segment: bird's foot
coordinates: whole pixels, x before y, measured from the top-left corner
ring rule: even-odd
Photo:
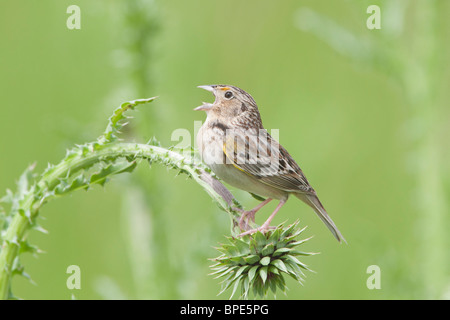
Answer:
[[[272,229],[276,229],[276,227],[263,224],[263,225],[259,227],[254,229],[248,230],[238,235],[238,237],[241,237],[247,235],[253,234],[259,231],[259,232],[263,233],[267,232],[267,231]]]
[[[236,211],[237,211],[241,212],[241,216],[239,220],[239,226],[241,230],[249,231],[250,227],[249,223],[251,220],[254,224],[255,220],[255,214],[264,206],[270,202],[273,199],[269,198],[263,201],[254,208],[252,210],[246,211],[240,208],[232,208]]]
[[[255,215],[257,210],[251,209],[253,210],[246,211],[242,209],[238,208],[232,208],[235,210],[241,212],[241,216],[239,220],[239,226],[241,230],[248,230],[250,226],[249,223],[250,221],[255,222]]]

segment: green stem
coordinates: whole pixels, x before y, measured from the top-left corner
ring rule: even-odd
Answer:
[[[60,196],[54,192],[62,179],[75,176],[73,175],[83,169],[88,169],[106,159],[116,159],[120,158],[133,159],[143,159],[153,162],[162,163],[170,167],[176,168],[187,173],[208,192],[213,199],[226,211],[237,214],[229,208],[233,205],[234,199],[221,183],[206,172],[201,164],[197,164],[179,153],[156,146],[134,143],[112,143],[102,144],[97,142],[86,145],[90,152],[80,152],[71,154],[50,170],[46,171],[32,189],[32,192],[28,192],[20,203],[20,207],[16,210],[3,238],[2,249],[0,255],[0,299],[7,299],[10,293],[9,288],[15,260],[18,256],[21,246],[25,239],[28,230],[32,227],[41,206],[49,200]]]

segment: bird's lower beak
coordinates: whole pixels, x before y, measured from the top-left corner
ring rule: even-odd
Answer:
[[[214,105],[210,103],[202,102],[204,103],[193,110],[196,111],[206,111],[210,110],[213,106]]]

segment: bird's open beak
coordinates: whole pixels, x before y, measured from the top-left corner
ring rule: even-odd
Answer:
[[[202,102],[204,103],[200,106],[194,109],[196,111],[206,111],[210,110],[213,106],[214,105],[210,103]],[[214,94],[214,86],[210,85],[203,85],[197,87],[211,92]]]

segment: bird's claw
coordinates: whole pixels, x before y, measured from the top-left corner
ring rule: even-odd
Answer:
[[[247,211],[240,209],[238,209],[236,210],[241,212],[241,216],[239,220],[239,226],[241,230],[248,230],[249,228],[249,221],[255,222],[255,215],[256,211],[252,210]]]
[[[245,231],[237,236],[240,237],[251,234],[255,233],[259,231],[259,232],[263,233],[267,232],[267,231],[272,229],[276,229],[277,228],[273,226],[263,225],[261,227]]]

